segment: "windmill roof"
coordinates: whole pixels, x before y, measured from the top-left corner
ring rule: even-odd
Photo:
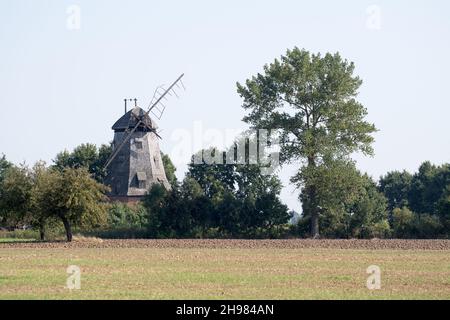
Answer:
[[[156,123],[149,117],[143,109],[139,107],[136,107],[126,113],[118,120],[116,122],[112,127],[112,129],[116,131],[119,130],[124,130],[128,128],[133,128],[137,125],[138,119],[143,119],[144,123],[151,128],[156,129],[157,127]]]

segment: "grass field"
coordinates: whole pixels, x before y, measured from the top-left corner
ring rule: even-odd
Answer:
[[[450,299],[450,251],[446,243],[444,249],[434,250],[412,249],[344,249],[307,245],[268,245],[263,242],[250,245],[208,245],[208,241],[201,245],[180,244],[174,241],[166,245],[155,244],[143,245],[121,245],[116,247],[102,244],[77,245],[53,244],[46,246],[31,243],[0,245],[0,299]],[[67,276],[66,270],[69,265],[78,265],[81,269],[81,290],[70,290],[65,288]],[[371,264],[381,267],[381,289],[370,291],[366,286],[367,275],[366,270]]]

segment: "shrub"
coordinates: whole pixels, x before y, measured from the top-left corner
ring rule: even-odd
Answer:
[[[394,237],[399,238],[407,238],[411,237],[414,231],[415,214],[410,210],[405,207],[401,209],[399,208],[395,208],[392,213],[392,223],[393,233]]]
[[[147,212],[144,207],[140,204],[136,204],[130,205],[118,202],[111,204],[108,210],[108,214],[107,221],[108,225],[111,229],[115,229],[120,228],[120,229],[129,228],[144,228],[147,224]]]
[[[414,224],[415,234],[417,238],[426,238],[424,239],[442,237],[444,233],[444,228],[438,216],[434,215],[424,214],[416,215]]]
[[[392,230],[388,220],[383,220],[374,224],[370,229],[371,237],[374,238],[388,238],[392,235]]]

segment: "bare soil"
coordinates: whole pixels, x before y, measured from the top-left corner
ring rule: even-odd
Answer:
[[[192,248],[231,249],[235,248],[244,249],[262,249],[260,248],[287,249],[319,248],[328,249],[350,249],[373,250],[450,250],[450,240],[383,240],[379,239],[367,240],[349,239],[351,240],[321,240],[301,239],[279,240],[233,240],[211,239],[206,240],[188,239],[146,240],[103,240],[94,238],[90,240],[86,239],[70,243],[64,242],[26,242],[0,243],[0,248],[108,248]]]

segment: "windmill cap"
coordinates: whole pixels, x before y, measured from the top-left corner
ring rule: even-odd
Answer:
[[[116,122],[111,128],[115,131],[119,131],[124,130],[130,128],[134,128],[138,122],[138,119],[142,119],[144,123],[143,125],[147,126],[153,129],[157,129],[158,127],[154,121],[150,117],[141,107],[136,107],[126,113],[118,120]]]

